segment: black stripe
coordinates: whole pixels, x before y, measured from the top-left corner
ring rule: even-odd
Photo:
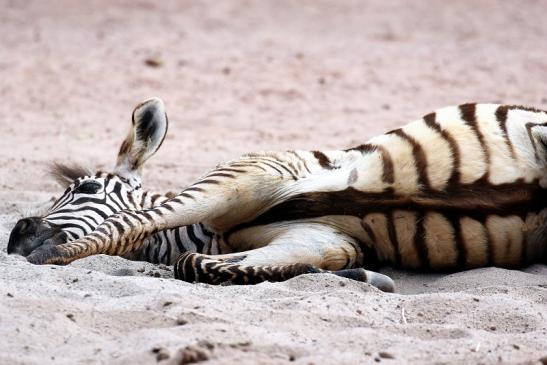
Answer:
[[[195,262],[194,258],[197,256],[194,254],[190,254],[185,257],[185,258],[182,269],[183,269],[184,276],[184,280],[191,283],[195,282],[197,278],[196,277],[195,266]]]
[[[499,106],[495,113],[499,126],[502,131],[504,136],[505,142],[510,152],[513,159],[516,159],[516,156],[514,148],[509,136],[507,128],[507,124],[508,108],[507,106]]]
[[[525,126],[527,131],[528,137],[529,138],[533,148],[534,152],[535,159],[538,160],[539,158],[536,143],[534,138],[533,137],[532,132],[532,128],[537,125],[533,123],[526,123]]]
[[[180,228],[176,228],[174,231],[174,236],[175,242],[179,251],[179,253],[183,253],[187,251],[184,245],[183,246],[183,241],[181,237],[180,232],[180,231],[185,228],[181,227]]]
[[[151,236],[154,238],[152,239],[154,246],[154,263],[160,263],[160,259],[159,255],[161,247],[161,245],[158,245],[157,242],[157,236]]]
[[[214,235],[214,233],[209,231],[202,223],[198,223],[200,227],[203,234],[209,237],[213,237]]]
[[[152,262],[152,258],[150,254],[151,246],[152,246],[150,242],[145,248],[145,250],[144,254],[146,258],[146,261],[151,262]]]
[[[98,224],[93,225],[91,224],[82,217],[72,216],[56,216],[52,218],[47,218],[47,221],[58,225],[62,228],[65,227],[64,223],[62,222],[58,222],[59,220],[72,221],[70,224],[72,224],[76,225],[75,221],[83,223],[86,226],[81,228],[86,232],[89,232],[93,230],[97,227]]]
[[[189,239],[195,244],[196,248],[196,252],[201,253],[202,253],[204,246],[204,242],[197,238],[195,234],[193,225],[186,226],[186,228]]]
[[[172,248],[166,231],[162,231],[164,232],[160,232],[161,237],[163,237],[163,240],[160,240],[160,245],[165,245],[166,247],[165,252],[161,259],[163,264],[169,265],[171,262],[171,252]]]
[[[104,203],[109,206],[110,206],[109,203],[112,204],[112,202],[115,206],[115,209],[112,210],[119,211],[126,209],[126,207],[120,204],[109,194],[109,200]]]

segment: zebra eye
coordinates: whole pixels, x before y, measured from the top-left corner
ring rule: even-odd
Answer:
[[[86,194],[94,194],[98,192],[101,188],[101,184],[96,182],[91,181],[89,182],[85,182],[76,188],[76,192]]]

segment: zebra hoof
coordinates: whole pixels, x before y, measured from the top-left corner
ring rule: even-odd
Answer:
[[[391,293],[395,292],[395,285],[393,280],[389,276],[375,272],[366,270],[366,273],[369,280],[368,282],[373,286],[385,292],[389,292]]]
[[[51,264],[58,265],[63,265],[67,263],[63,256],[61,251],[59,250],[58,246],[49,245],[39,247],[33,251],[26,257],[28,262],[37,265]]]
[[[373,271],[366,270],[362,268],[355,268],[353,269],[348,269],[336,271],[335,270],[334,274],[339,276],[354,280],[368,283],[382,291],[387,292],[395,292],[395,286],[393,280],[387,276]]]

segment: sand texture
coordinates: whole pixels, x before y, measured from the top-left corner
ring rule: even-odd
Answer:
[[[44,210],[62,191],[45,172],[50,161],[79,162],[101,169],[112,169],[119,145],[128,130],[132,106],[151,95],[165,100],[171,126],[161,150],[146,164],[145,187],[161,191],[178,190],[218,163],[257,150],[347,148],[442,106],[474,101],[525,104],[547,109],[547,1],[382,1],[38,1],[0,0],[0,312],[0,364],[181,364],[207,361],[211,364],[476,364],[534,364],[547,363],[547,265],[536,265],[521,271],[487,268],[447,275],[425,275],[385,269],[396,281],[398,293],[386,294],[364,284],[328,275],[307,275],[281,283],[219,287],[175,281],[170,268],[105,256],[87,258],[66,267],[29,265],[22,257],[5,254],[9,233],[18,218]]]

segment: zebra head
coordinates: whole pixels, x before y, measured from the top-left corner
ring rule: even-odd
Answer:
[[[168,122],[163,103],[160,99],[152,98],[138,105],[134,110],[132,116],[132,126],[128,135],[121,145],[114,171],[109,173],[100,171],[92,173],[80,167],[55,164],[52,168],[52,174],[66,190],[55,202],[45,215],[38,217],[28,217],[19,220],[11,232],[7,249],[8,254],[15,253],[26,256],[39,246],[61,244],[74,240],[92,232],[97,226],[110,216],[124,209],[141,209],[146,202],[146,195],[141,188],[142,165],[160,148],[167,131]]]

